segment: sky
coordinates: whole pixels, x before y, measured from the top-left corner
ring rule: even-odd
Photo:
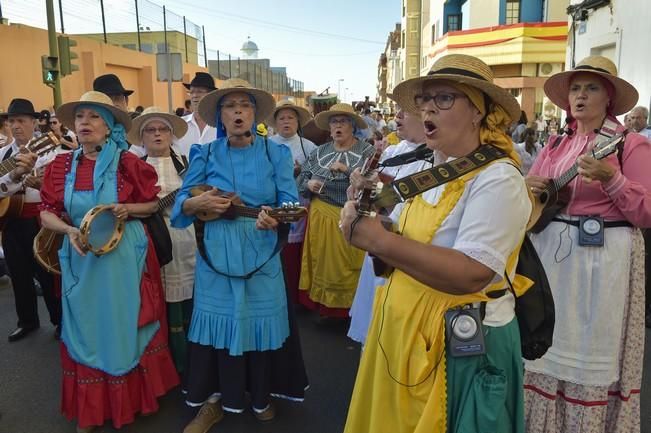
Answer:
[[[205,27],[207,45],[237,56],[242,45],[249,37],[260,47],[259,58],[271,58],[271,66],[286,66],[288,75],[295,79],[303,81],[305,90],[313,90],[320,92],[329,86],[331,94],[341,90],[340,97],[348,101],[362,99],[366,94],[375,100],[377,81],[377,67],[380,55],[384,50],[389,33],[400,20],[400,0],[247,0],[202,2],[189,0],[166,0],[166,7]]]
[[[401,0],[238,0],[230,1],[186,0],[138,0],[141,26],[151,27],[151,31],[163,29],[162,4],[171,12],[167,20],[168,28],[183,31],[182,16],[199,26],[204,26],[206,32],[207,48],[239,56],[242,44],[250,37],[260,48],[258,58],[270,58],[271,66],[286,67],[288,76],[304,83],[304,89],[320,92],[329,87],[331,93],[340,93],[341,98],[347,101],[363,99],[367,94],[372,100],[376,98],[377,68],[380,54],[384,51],[389,32],[395,28],[395,23],[400,21]],[[60,31],[59,2],[63,11],[65,33],[102,33],[101,4],[100,0],[54,0],[57,30]],[[44,0],[0,0],[4,16],[11,21],[46,28]],[[136,22],[134,0],[103,0],[107,32],[135,32]],[[209,60],[217,56],[208,52]]]

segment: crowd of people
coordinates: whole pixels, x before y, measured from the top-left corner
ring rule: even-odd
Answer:
[[[494,84],[492,69],[478,58],[453,53],[436,60],[428,75],[403,81],[392,91],[396,112],[386,119],[366,105],[338,103],[316,114],[290,100],[276,101],[271,94],[235,77],[216,86],[211,75],[200,72],[187,84],[189,103],[172,115],[157,107],[128,108],[131,94],[113,73],[95,78],[93,89],[51,111],[37,112],[30,101],[16,97],[0,117],[0,160],[12,162],[1,166],[0,198],[18,203],[16,213],[4,214],[2,244],[14,294],[18,322],[8,341],[17,343],[39,327],[36,286],[40,286],[60,349],[62,377],[61,412],[77,424],[77,433],[89,433],[109,421],[117,428],[158,410],[157,398],[176,389],[197,412],[183,433],[206,433],[227,414],[250,412],[262,423],[276,418],[275,397],[302,402],[309,386],[295,314],[297,306],[315,312],[324,324],[350,320],[349,337],[364,345],[344,432],[489,432],[520,433],[639,432],[645,312],[650,326],[651,310],[645,302],[645,228],[651,227],[651,180],[645,168],[651,157],[647,108],[635,106],[639,95],[633,85],[618,77],[614,63],[594,55],[547,79],[544,93],[566,114],[566,127],[537,118],[531,124],[510,92]],[[541,260],[555,303],[553,342],[537,359],[523,359],[516,304],[533,282],[518,273],[519,254],[529,239]],[[44,230],[64,237],[58,255],[59,272],[41,267],[32,250],[33,239]],[[554,192],[568,199],[542,228],[532,229],[540,197]],[[51,132],[59,142],[53,151],[33,149],[34,138]],[[95,232],[105,231],[105,246],[92,245],[88,227],[96,220]],[[620,143],[601,158],[599,150],[618,139]],[[315,128],[327,135],[325,142],[309,131]]]

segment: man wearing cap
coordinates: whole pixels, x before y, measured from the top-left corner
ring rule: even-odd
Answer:
[[[188,89],[191,103],[191,109],[192,113],[182,117],[188,124],[187,133],[181,138],[174,141],[174,150],[183,155],[189,155],[189,151],[192,144],[206,144],[216,139],[216,128],[206,123],[199,113],[198,108],[199,103],[204,96],[212,91],[216,90],[213,77],[209,74],[204,72],[197,72],[195,76],[189,84],[182,83]]]
[[[53,293],[53,278],[35,260],[32,250],[33,241],[40,228],[37,218],[39,212],[41,176],[28,175],[35,168],[39,170],[49,163],[55,156],[54,151],[37,158],[36,154],[27,151],[23,148],[31,139],[40,114],[35,111],[32,103],[25,99],[13,99],[10,104],[7,112],[0,115],[8,117],[14,139],[0,150],[0,162],[15,156],[18,165],[14,170],[0,178],[0,197],[22,196],[24,202],[19,216],[6,216],[3,230],[2,243],[12,283],[18,320],[17,327],[8,337],[9,342],[18,341],[40,326],[38,314],[37,299],[34,283],[34,277],[39,281],[52,324],[56,326],[56,335],[57,339],[60,331],[61,307],[60,301]]]

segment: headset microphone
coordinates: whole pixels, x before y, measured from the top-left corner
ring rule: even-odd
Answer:
[[[97,145],[94,150],[85,154],[86,155],[97,153],[101,152],[103,148],[99,145]],[[80,152],[77,158],[77,161],[82,161],[84,154],[82,149],[82,152]]]

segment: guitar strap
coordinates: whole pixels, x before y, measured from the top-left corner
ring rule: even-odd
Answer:
[[[405,201],[422,193],[456,179],[472,171],[482,167],[496,160],[507,157],[505,152],[491,145],[482,145],[476,150],[465,156],[456,159],[404,177],[393,181],[390,188],[385,188],[372,200],[375,207],[386,208]]]
[[[197,247],[201,257],[213,272],[226,277],[240,279],[248,280],[261,269],[281,251],[287,243],[290,226],[289,224],[279,224],[277,230],[277,241],[273,251],[267,259],[262,264],[246,274],[240,275],[234,275],[222,272],[216,269],[209,258],[206,251],[204,240],[205,222],[199,219],[195,219],[194,224]],[[275,172],[269,153],[267,137],[263,135],[265,146],[266,156]],[[207,173],[207,165],[210,159],[210,154],[212,142],[208,144],[208,154],[206,160],[206,166],[203,173]]]

